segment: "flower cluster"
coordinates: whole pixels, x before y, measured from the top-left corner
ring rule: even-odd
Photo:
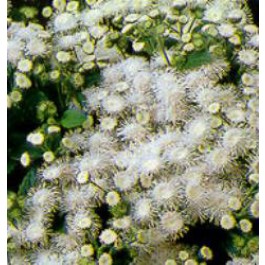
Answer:
[[[192,265],[209,263],[216,255],[209,245],[188,244],[183,240],[189,231],[200,224],[209,224],[231,234],[233,247],[227,251],[231,258],[226,264],[258,264],[258,241],[253,228],[259,215],[258,179],[258,28],[252,24],[249,11],[243,1],[170,0],[144,1],[132,0],[86,1],[86,6],[76,1],[53,0],[53,7],[46,6],[41,14],[49,20],[47,31],[33,24],[25,25],[12,22],[9,31],[8,60],[16,70],[15,83],[21,89],[27,89],[32,85],[29,75],[39,57],[49,61],[51,68],[50,77],[55,80],[61,76],[74,76],[74,87],[82,87],[82,111],[87,115],[82,128],[65,133],[61,141],[61,158],[55,158],[54,153],[44,148],[43,157],[46,163],[38,170],[36,183],[22,200],[10,192],[9,201],[8,245],[10,264],[34,264],[39,265],[76,264],[98,265],[123,264]],[[26,140],[35,147],[44,145],[46,135],[60,133],[61,127],[51,124],[44,133],[39,131],[30,133]],[[86,84],[85,74],[100,68],[100,82],[92,87]],[[30,165],[30,156],[26,151],[21,157],[21,164],[26,167]],[[13,89],[10,96],[11,105],[15,98]],[[24,215],[15,214],[18,205]],[[30,42],[40,42],[32,47]],[[122,255],[126,261],[120,261]]]

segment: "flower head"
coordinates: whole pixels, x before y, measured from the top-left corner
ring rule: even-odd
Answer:
[[[109,229],[105,229],[101,234],[99,238],[100,238],[100,241],[104,244],[111,244],[115,242],[117,238],[117,235],[113,230]]]

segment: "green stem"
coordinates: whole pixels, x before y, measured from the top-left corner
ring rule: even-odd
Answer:
[[[171,66],[169,59],[166,52],[164,48],[164,44],[162,39],[160,38],[162,37],[158,37],[157,39],[159,50],[159,51],[164,60],[167,64],[169,66]]]

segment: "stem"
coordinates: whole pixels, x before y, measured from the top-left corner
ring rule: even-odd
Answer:
[[[187,22],[187,24],[183,26],[181,32],[182,30],[182,34],[185,33],[183,34],[190,32],[191,29],[196,19],[194,18],[191,19],[191,20]],[[185,28],[185,32],[183,32],[184,26]]]
[[[164,44],[160,36],[159,38],[158,36],[157,40],[159,48],[159,51],[161,55],[169,67],[170,66],[171,66],[169,59],[166,52],[164,48]]]

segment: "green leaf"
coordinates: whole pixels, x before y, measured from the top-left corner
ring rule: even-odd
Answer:
[[[210,53],[206,50],[207,51],[203,50],[205,51],[200,51],[192,53],[189,55],[188,55],[186,63],[183,65],[183,69],[190,69],[202,66],[203,65],[208,64],[212,61],[212,57]]]
[[[36,159],[41,158],[43,154],[43,153],[42,149],[34,146],[31,147],[24,150],[27,150],[29,153],[31,158]]]
[[[69,129],[70,128],[74,128],[82,125],[85,120],[86,120],[86,116],[81,112],[77,110],[69,110],[65,111],[61,120],[61,125],[65,128]]]
[[[19,197],[20,195],[24,195],[25,196],[30,188],[35,185],[36,181],[36,172],[37,172],[36,168],[31,168],[25,176],[22,182],[19,187],[18,193]]]

